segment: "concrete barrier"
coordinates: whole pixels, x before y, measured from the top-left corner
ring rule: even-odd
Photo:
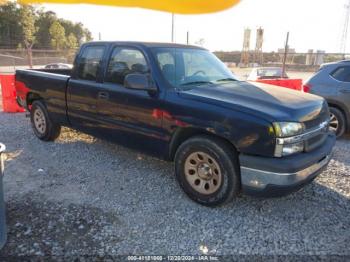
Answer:
[[[12,113],[25,112],[25,109],[19,106],[16,99],[17,99],[17,94],[15,84],[15,75],[11,74],[9,75],[0,75],[0,83],[2,91],[2,103],[3,111],[8,113]]]
[[[292,89],[295,90],[302,91],[302,83],[303,83],[302,79],[260,79],[255,81],[259,82],[274,85]]]

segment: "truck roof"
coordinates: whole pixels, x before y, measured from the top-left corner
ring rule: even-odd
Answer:
[[[121,44],[139,46],[146,47],[153,48],[151,47],[170,48],[190,48],[201,49],[206,50],[203,48],[198,46],[181,44],[171,43],[151,42],[147,42],[129,41],[94,41],[90,42],[84,43],[84,45],[97,44],[109,44],[107,45],[114,44]]]

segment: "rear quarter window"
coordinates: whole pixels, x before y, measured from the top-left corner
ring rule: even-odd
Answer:
[[[98,72],[100,67],[104,52],[105,48],[104,46],[89,46],[84,49],[82,55],[79,60],[78,67],[78,78],[84,80],[96,81]]]
[[[350,66],[341,66],[343,67],[339,67],[331,73],[331,76],[337,80],[339,81],[346,82],[350,82]]]

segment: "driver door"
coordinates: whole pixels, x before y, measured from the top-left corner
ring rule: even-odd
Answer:
[[[103,83],[99,89],[97,104],[97,118],[105,136],[127,146],[144,149],[151,153],[156,151],[160,148],[165,147],[162,143],[164,134],[162,127],[162,119],[154,117],[154,110],[160,107],[160,101],[157,94],[152,96],[148,91],[128,89],[124,87],[124,79],[129,74],[150,74],[148,62],[145,56],[141,50],[131,47],[115,46],[109,60]]]

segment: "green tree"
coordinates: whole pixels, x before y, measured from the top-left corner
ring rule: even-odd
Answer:
[[[12,2],[8,2],[5,4],[0,6],[0,46],[8,48],[17,48],[18,45],[23,42],[22,32],[22,28],[19,22],[20,20],[20,14],[19,9],[16,4],[17,3]]]
[[[25,47],[27,51],[28,61],[30,67],[31,69],[33,65],[32,60],[32,48],[35,43],[36,39],[35,35],[37,31],[35,24],[36,17],[35,12],[33,7],[28,5],[21,5],[20,10],[20,25],[22,26],[23,34],[23,40]]]
[[[77,39],[73,33],[70,33],[68,37],[67,38],[66,45],[68,49],[74,49],[78,48],[78,44]]]
[[[87,42],[94,40],[93,39],[91,32],[87,29],[85,27],[84,32],[84,37],[85,37],[84,41]]]
[[[65,29],[58,21],[55,21],[51,26],[49,30],[49,31],[51,38],[51,45],[54,49],[59,50],[65,47],[66,42]]]
[[[72,33],[76,39],[76,41],[80,46],[83,42],[92,40],[91,33],[89,30],[84,27],[82,23],[74,23],[68,20],[63,19],[59,19],[55,13],[51,11],[45,11],[42,7],[26,5],[26,6],[18,4],[14,1],[9,1],[0,6],[0,47],[11,48],[19,48],[23,46],[29,51],[32,49],[45,49],[52,48],[53,41],[55,48],[63,48],[65,47],[62,40],[62,34],[58,31],[58,35],[61,34],[61,39],[56,38],[52,39],[50,29],[54,23],[57,30],[58,27],[62,31],[57,22],[63,27],[65,32],[64,35],[66,40]],[[53,34],[57,35],[57,31]],[[28,50],[27,46],[30,47]]]
[[[45,12],[42,8],[38,12],[38,18],[36,22],[36,26],[38,27],[38,31],[36,35],[37,39],[37,43],[35,47],[41,49],[46,49],[51,48],[51,38],[49,30],[54,21],[57,21],[57,17],[55,13],[50,11]]]

